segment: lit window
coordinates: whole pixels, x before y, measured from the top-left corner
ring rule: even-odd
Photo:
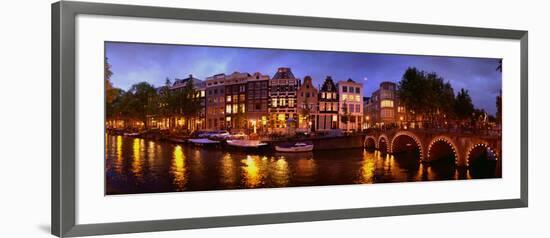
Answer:
[[[277,117],[278,120],[281,121],[285,121],[285,115],[283,114],[278,114]]]
[[[393,107],[393,100],[382,100],[381,103],[381,107]]]
[[[322,92],[321,94],[321,98],[324,98],[322,99],[326,98],[325,92]]]
[[[241,113],[245,113],[245,104],[244,103],[239,105],[239,110]]]
[[[226,105],[226,112],[227,114],[231,114],[231,105]]]
[[[342,101],[346,101],[348,97],[348,95],[347,94],[343,94],[342,97]]]
[[[235,113],[239,112],[238,111],[238,104],[233,104],[232,112],[233,111]]]
[[[231,102],[232,100],[230,99],[232,99],[230,95],[228,95],[226,99],[226,102]]]
[[[355,101],[358,102],[362,101],[361,100],[361,96],[360,95],[356,95],[355,97]]]
[[[278,105],[277,104],[278,100],[275,98],[273,99],[272,100],[272,107],[277,107]]]
[[[327,99],[332,99],[332,93],[328,93],[327,95]]]

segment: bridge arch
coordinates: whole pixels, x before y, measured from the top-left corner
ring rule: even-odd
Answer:
[[[459,154],[459,148],[454,141],[450,137],[446,136],[435,136],[430,142],[427,148],[427,161],[434,161],[442,157],[449,156],[453,156],[456,165],[460,159]]]
[[[412,132],[408,131],[398,131],[393,137],[390,144],[389,151],[389,152],[393,154],[404,150],[407,150],[407,147],[412,146],[412,142],[414,142],[415,143],[419,153],[420,160],[424,160],[423,155],[423,147],[424,149],[422,142],[418,136]]]
[[[373,136],[366,136],[364,143],[364,147],[368,149],[374,149],[378,148],[378,140]]]
[[[377,148],[380,152],[387,153],[391,152],[390,151],[389,149],[390,147],[390,141],[386,134],[381,134],[378,139],[377,146],[378,144]]]
[[[475,144],[471,145],[466,154],[466,160],[467,166],[470,166],[474,160],[481,158],[479,157],[484,157],[484,159],[491,159],[498,160],[499,155],[498,154],[493,148],[489,146],[489,144],[485,142]],[[494,156],[494,158],[489,158],[487,157]]]

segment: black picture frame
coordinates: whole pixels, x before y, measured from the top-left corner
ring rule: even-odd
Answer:
[[[52,196],[51,233],[57,236],[62,237],[158,231],[250,225],[329,220],[434,213],[528,207],[528,31],[418,24],[295,16],[216,11],[143,6],[63,1],[52,4],[52,73],[51,77],[52,103],[52,159],[51,164]],[[521,167],[520,198],[516,199],[464,202],[348,209],[245,215],[210,217],[93,224],[75,224],[76,210],[75,197],[76,193],[75,172],[76,153],[75,142],[76,137],[75,64],[75,17],[80,14],[202,21],[229,23],[240,23],[266,25],[291,26],[335,29],[456,36],[519,40],[520,44],[521,74],[520,102],[521,110]]]

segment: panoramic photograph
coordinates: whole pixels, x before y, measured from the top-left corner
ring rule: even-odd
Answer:
[[[498,179],[502,177],[502,59],[484,58],[276,49],[121,42],[105,42],[104,57],[105,107],[105,195],[111,195],[241,189],[441,181],[484,179]]]

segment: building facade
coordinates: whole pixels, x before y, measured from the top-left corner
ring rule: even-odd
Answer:
[[[226,128],[225,121],[225,86],[226,74],[217,74],[206,79],[206,106],[205,113],[206,129],[211,130],[218,130]]]
[[[256,127],[259,128],[263,125],[267,125],[268,117],[268,90],[269,76],[256,73],[252,75],[248,73],[235,72],[229,75],[223,74],[218,74],[207,78],[206,83],[206,129],[210,130],[231,129],[243,129]]]
[[[418,127],[421,125],[414,122],[414,117],[412,113],[407,113],[406,108],[400,104],[397,94],[397,85],[392,82],[382,82],[379,89],[372,93],[370,99],[365,107],[365,119],[369,128],[373,127],[377,128],[392,127]]]
[[[299,79],[295,78],[290,68],[282,67],[277,70],[277,71],[273,78],[269,80],[269,111],[270,123],[269,127],[276,131],[283,132],[289,129],[296,128],[298,123],[297,107],[296,102],[296,93],[299,86]]]
[[[327,76],[319,90],[318,97],[318,112],[316,116],[316,129],[322,131],[337,129],[339,124],[338,121],[339,104],[338,89],[331,76]]]
[[[351,79],[345,81],[341,81],[337,83],[339,98],[339,118],[340,124],[339,128],[347,131],[351,130],[353,131],[357,131],[362,129],[363,117],[363,85],[360,83],[358,83]]]
[[[268,121],[269,113],[268,109],[269,101],[269,76],[261,74],[257,72],[250,76],[247,81],[246,88],[246,109],[247,127],[260,132],[267,132],[268,126]]]
[[[305,131],[316,131],[316,119],[318,111],[318,90],[314,87],[312,83],[312,79],[309,75],[303,78],[303,82],[300,86],[297,91],[297,102],[298,124],[298,128]]]

